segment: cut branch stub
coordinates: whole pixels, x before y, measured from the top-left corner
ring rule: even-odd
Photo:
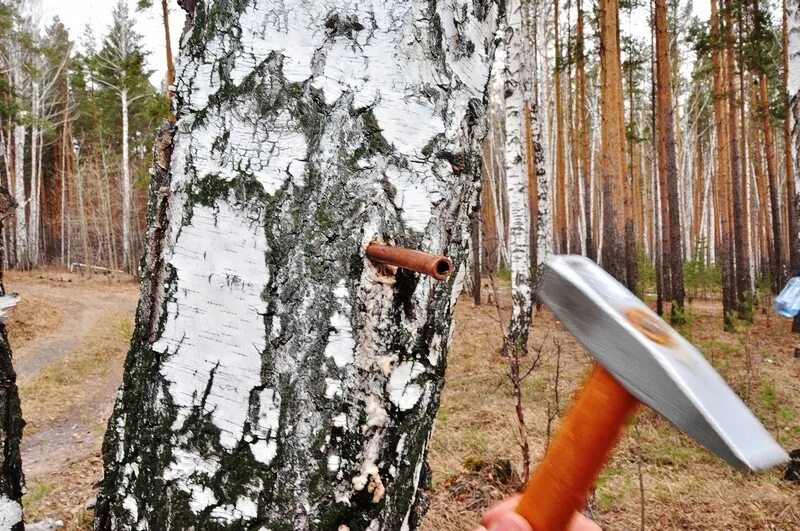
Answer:
[[[428,275],[439,281],[447,280],[453,271],[453,263],[450,258],[440,255],[435,255],[411,249],[374,243],[370,243],[366,250],[366,255],[371,261],[411,270],[419,273]]]

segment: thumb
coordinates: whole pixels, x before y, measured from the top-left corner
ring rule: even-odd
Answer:
[[[489,528],[489,531],[532,531],[532,528],[522,516],[514,512],[509,511],[499,516],[492,524]]]

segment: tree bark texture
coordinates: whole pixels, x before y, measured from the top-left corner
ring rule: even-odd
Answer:
[[[131,212],[132,186],[130,172],[129,137],[129,97],[127,88],[123,88],[120,92],[120,96],[122,116],[122,192],[122,231],[123,265],[124,269],[129,272],[133,270],[133,262],[131,254]]]
[[[678,171],[676,155],[675,126],[673,108],[669,42],[667,22],[666,0],[655,0],[658,89],[658,113],[661,118],[660,138],[663,143],[665,159],[664,163],[666,187],[666,194],[662,193],[662,198],[667,197],[666,209],[669,214],[663,223],[663,228],[669,235],[669,277],[673,319],[681,320],[684,303],[683,266],[683,257],[681,239],[682,235],[678,186]]]
[[[736,291],[733,264],[733,247],[731,225],[730,192],[730,171],[731,161],[729,149],[728,120],[725,79],[722,49],[722,32],[720,27],[719,0],[711,0],[711,28],[714,113],[716,137],[715,172],[716,179],[715,187],[719,220],[718,256],[721,263],[723,302],[723,317],[725,329],[732,330],[734,326],[732,316],[736,303]]]
[[[567,191],[564,136],[564,116],[563,109],[561,49],[559,39],[559,8],[560,0],[553,0],[554,23],[555,68],[553,73],[554,87],[554,108],[556,125],[555,130],[555,162],[556,190],[555,197],[556,201],[555,208],[555,233],[556,253],[568,253],[567,202]]]
[[[454,305],[463,283],[471,214],[477,203],[485,92],[490,68],[489,46],[496,27],[496,5],[478,0],[434,1],[229,2],[197,2],[176,66],[176,124],[164,128],[156,147],[140,305],[124,378],[104,442],[104,474],[95,522],[96,529],[415,529],[424,510],[425,455],[442,387]],[[374,239],[452,256],[457,272],[447,283],[372,266],[362,251]]]
[[[0,529],[15,531],[24,531],[22,500],[24,481],[21,463],[20,442],[25,423],[22,418],[15,371],[12,362],[12,354],[5,325],[0,319]],[[0,185],[0,217],[7,217],[11,209],[18,205],[7,189]],[[0,298],[6,295],[3,281],[3,264],[5,260],[5,248],[0,240]],[[4,225],[0,220],[0,233]]]
[[[725,56],[727,64],[725,71],[725,80],[727,88],[728,134],[730,144],[730,162],[732,219],[733,231],[732,244],[735,254],[734,277],[736,293],[736,306],[739,316],[743,318],[751,312],[745,308],[749,303],[749,259],[747,251],[747,238],[745,232],[745,212],[742,194],[743,187],[739,143],[739,126],[737,94],[735,83],[735,57],[733,27],[733,4],[731,0],[724,0]]]
[[[792,151],[793,159],[793,178],[795,185],[795,191],[800,190],[800,186],[797,185],[797,180],[800,175],[800,0],[786,0],[785,4],[786,14],[786,85],[787,111],[790,117],[791,141],[791,147],[786,147]],[[790,235],[794,239],[800,239],[800,233],[794,233]],[[800,225],[790,227],[794,231],[800,231]],[[790,198],[797,206],[798,197]]]
[[[585,60],[584,21],[583,0],[577,0],[576,43],[576,80],[577,90],[576,99],[578,130],[578,142],[576,146],[580,157],[580,169],[584,190],[585,242],[585,252],[587,257],[596,261],[597,255],[592,227],[592,181],[590,164],[591,152],[589,137],[589,124],[587,107],[585,69]]]
[[[19,206],[15,213],[16,233],[16,242],[15,249],[16,253],[15,266],[24,270],[31,269],[28,242],[28,228],[26,216],[26,199],[24,179],[24,158],[26,138],[26,129],[24,125],[16,125],[14,128],[14,150],[15,160],[14,164],[15,178],[14,189],[15,199]]]
[[[600,177],[602,189],[603,216],[602,267],[621,282],[627,283],[626,239],[624,190],[625,172],[623,106],[620,55],[618,32],[619,4],[617,0],[601,0],[599,5],[601,82],[600,86],[601,110],[600,114],[601,130]]]
[[[784,97],[787,97],[787,111],[784,115],[783,127],[784,139],[784,163],[786,174],[787,197],[789,232],[790,269],[792,275],[800,269],[800,225],[798,225],[798,211],[797,188],[795,181],[794,158],[791,136],[791,110],[789,104],[788,94],[789,46],[788,39],[787,0],[782,1],[782,51],[783,89]]]
[[[530,327],[532,307],[530,215],[525,126],[522,69],[523,56],[522,5],[519,0],[510,0],[506,5],[506,22],[498,33],[502,36],[505,61],[503,77],[504,83],[505,127],[506,134],[505,153],[505,162],[507,193],[509,208],[509,241],[512,289],[512,313],[508,331],[508,341],[515,352],[525,352],[527,348],[528,331]]]

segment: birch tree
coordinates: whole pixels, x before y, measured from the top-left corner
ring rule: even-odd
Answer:
[[[125,374],[104,443],[104,474],[97,509],[95,529],[415,529],[425,508],[418,488],[427,484],[424,460],[443,381],[453,308],[462,284],[471,213],[476,202],[485,89],[490,65],[488,45],[496,28],[496,5],[481,1],[375,1],[368,5],[342,1],[296,2],[198,2],[176,65],[176,124],[163,128],[156,150],[141,298]],[[376,268],[364,258],[363,248],[375,239],[451,255],[459,271],[446,283]]]
[[[2,320],[5,310],[16,304],[19,297],[15,294],[6,294],[3,280],[4,246],[0,240],[0,444],[3,450],[0,454],[0,528],[12,531],[23,531],[22,498],[24,482],[20,453],[20,442],[24,425],[22,418],[15,371],[12,362],[12,355],[5,325]],[[13,211],[18,206],[7,188],[0,186],[0,231],[4,221]]]
[[[792,145],[786,147],[792,151],[794,165],[792,178],[795,182],[794,190],[800,190],[800,186],[797,185],[797,180],[800,175],[800,0],[785,0],[786,48],[786,88],[787,110],[790,116],[790,124]],[[789,235],[796,239],[800,238],[800,233]],[[797,204],[798,197],[788,198]],[[792,230],[800,230],[793,225]]]
[[[509,213],[509,242],[512,290],[512,313],[509,325],[507,348],[513,350],[513,355],[526,352],[533,302],[531,278],[530,211],[525,133],[524,98],[522,83],[523,69],[523,42],[526,37],[523,32],[523,6],[519,0],[510,0],[506,5],[506,21],[499,32],[502,47],[505,115],[505,167]]]
[[[134,22],[130,14],[125,0],[119,0],[113,11],[113,23],[100,51],[91,58],[90,64],[93,80],[116,93],[119,99],[121,108],[121,152],[122,230],[123,266],[128,272],[135,269],[131,252],[132,190],[132,181],[130,171],[130,106],[137,101],[150,95],[148,88],[147,73],[144,67],[145,55],[141,44],[142,37],[133,30]]]

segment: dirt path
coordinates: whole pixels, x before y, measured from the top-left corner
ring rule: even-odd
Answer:
[[[133,312],[136,304],[136,291],[126,290],[121,292],[116,286],[114,291],[103,292],[103,283],[93,284],[89,290],[85,284],[74,285],[70,283],[60,286],[49,283],[36,283],[33,279],[26,282],[7,282],[7,290],[20,293],[23,297],[32,296],[46,301],[61,310],[64,316],[62,323],[55,331],[31,341],[14,351],[14,363],[18,378],[22,379],[36,375],[42,368],[59,360],[79,347],[100,321],[112,314]]]
[[[7,291],[19,292],[23,298],[16,316],[11,312],[7,323],[12,344],[26,327],[43,328],[44,332],[20,343],[19,338],[13,353],[24,417],[27,423],[22,442],[23,467],[30,492],[28,512],[71,520],[91,493],[91,485],[99,478],[100,450],[106,420],[110,414],[120,381],[138,295],[135,283],[110,282],[104,278],[84,278],[77,275],[50,272],[31,274],[11,273],[5,281]],[[67,483],[84,485],[65,498],[59,494],[58,483]],[[56,317],[44,324],[35,321],[44,311]]]

